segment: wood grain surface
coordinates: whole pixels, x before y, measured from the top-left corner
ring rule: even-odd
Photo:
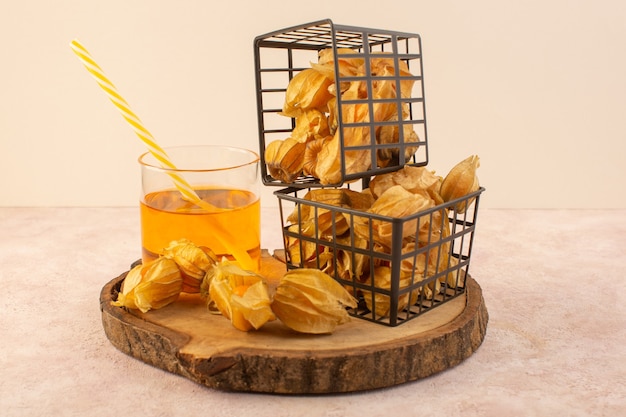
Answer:
[[[481,345],[486,333],[488,314],[480,286],[469,276],[465,294],[397,327],[390,327],[355,318],[329,335],[305,335],[292,331],[278,321],[267,323],[259,331],[242,332],[234,328],[226,318],[210,313],[198,294],[182,294],[178,301],[161,309],[144,313],[111,306],[126,274],[124,273],[102,287],[100,299],[104,331],[112,344],[121,351],[146,363],[190,379],[202,385],[218,390],[291,394],[317,394],[351,392],[382,388],[420,379],[454,366],[470,356]],[[263,257],[261,273],[270,280],[270,288],[286,270],[283,263],[268,255]]]

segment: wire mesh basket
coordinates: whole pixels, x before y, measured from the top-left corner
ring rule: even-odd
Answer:
[[[428,149],[421,40],[418,34],[338,25],[328,19],[280,30],[256,37],[254,42],[258,124],[263,184],[284,187],[273,194],[278,197],[287,269],[316,268],[332,276],[359,300],[358,307],[348,310],[352,316],[393,327],[409,321],[463,294],[469,269],[479,200],[484,187],[452,201],[439,204],[443,199],[432,198],[427,206],[400,216],[382,215],[358,203],[368,193],[369,183],[386,174],[428,165]],[[400,197],[399,207],[407,202]]]
[[[465,293],[465,279],[469,270],[479,199],[484,188],[465,196],[402,218],[389,217],[351,208],[348,200],[358,197],[359,192],[348,188],[334,189],[345,194],[341,205],[311,200],[308,194],[312,189],[290,187],[274,192],[279,201],[287,268],[317,268],[331,275],[359,300],[358,308],[348,310],[352,316],[393,327],[409,321]],[[452,207],[468,207],[463,211]]]
[[[428,164],[428,155],[421,40],[418,34],[355,27],[335,24],[330,20],[323,20],[281,30],[256,37],[254,41],[258,123],[263,184],[270,185],[296,187],[340,186],[358,179],[396,170],[405,165],[422,166]],[[310,155],[315,146],[293,153],[308,162],[301,172],[296,166],[289,176],[272,176],[271,165],[265,154],[269,144],[295,136],[300,114],[310,108],[321,109],[329,128],[317,137],[319,146],[327,146],[327,160],[334,160],[334,166],[309,168],[316,159]],[[305,99],[291,103],[288,87],[298,74],[310,69],[314,65],[325,70],[326,79],[321,91],[327,98],[314,105]],[[313,141],[311,137],[305,139],[297,133],[300,142]],[[314,84],[304,83],[305,88]]]

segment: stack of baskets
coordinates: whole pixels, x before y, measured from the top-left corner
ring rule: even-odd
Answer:
[[[464,293],[470,262],[478,205],[483,188],[452,201],[440,202],[416,213],[400,217],[391,217],[359,209],[350,204],[351,198],[367,192],[371,181],[377,177],[414,169],[424,169],[428,163],[428,151],[421,41],[417,34],[339,25],[328,19],[268,33],[255,38],[255,65],[260,152],[262,156],[261,171],[264,185],[282,187],[274,193],[278,198],[288,269],[312,267],[325,270],[360,300],[358,307],[350,311],[350,315],[388,326],[400,325]],[[333,135],[338,140],[337,173],[331,180],[323,180],[305,171],[288,182],[270,176],[265,151],[271,142],[289,137],[296,125],[295,118],[285,116],[283,110],[288,85],[294,76],[317,62],[321,50],[331,57],[336,100]],[[377,95],[376,86],[386,81],[396,93],[409,84],[410,94]],[[339,68],[343,59],[363,63],[364,73],[347,73]],[[409,72],[398,70],[381,74],[372,69],[377,59],[383,59],[394,68],[407,68]],[[359,83],[360,95],[356,98],[338,93],[351,83]],[[364,109],[366,116],[354,121],[344,116],[353,106]],[[377,108],[387,104],[398,116],[376,118]],[[380,140],[380,131],[395,128],[394,141]],[[347,138],[358,129],[366,140],[356,143]],[[349,162],[355,154],[364,162],[355,170]],[[304,224],[300,221],[306,216],[314,221]],[[329,198],[310,198],[315,193]],[[384,243],[378,238],[384,229]],[[453,210],[462,204],[466,210]]]

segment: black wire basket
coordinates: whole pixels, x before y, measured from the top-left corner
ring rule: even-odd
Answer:
[[[465,293],[465,279],[469,271],[480,194],[485,190],[481,187],[475,192],[402,218],[384,216],[304,198],[310,190],[292,187],[273,192],[278,197],[283,233],[287,268],[317,268],[331,275],[359,300],[358,307],[349,311],[352,316],[393,327],[402,324]],[[453,208],[460,206],[467,207],[461,214]]]
[[[260,145],[262,178],[264,185],[293,187],[339,186],[362,178],[396,170],[406,165],[421,166],[428,164],[428,155],[421,40],[418,34],[338,25],[327,19],[281,30],[256,37],[254,43],[258,125]],[[337,170],[327,177],[316,176],[306,171],[287,181],[271,176],[265,154],[268,144],[291,137],[298,118],[285,116],[286,89],[295,76],[319,61],[321,51],[326,51],[331,62],[329,75],[336,100],[335,113],[331,110],[325,113],[331,126],[329,134],[338,142],[336,156]],[[345,86],[358,84],[359,93],[348,94],[344,90]],[[358,66],[358,72],[342,70],[342,64]]]
[[[273,193],[278,197],[287,269],[316,268],[329,274],[359,300],[358,307],[348,310],[352,316],[393,327],[407,322],[463,294],[470,264],[479,201],[483,188],[446,203],[436,199],[426,208],[402,217],[385,216],[353,205],[348,200],[363,197],[374,178],[410,167],[427,167],[428,151],[421,40],[418,34],[338,25],[328,19],[280,30],[256,37],[254,43],[258,122],[262,180],[265,185],[283,187]],[[317,91],[328,92],[326,106],[316,110],[323,114],[330,129],[321,138],[297,137],[291,157],[304,157],[304,169],[296,164],[291,176],[277,176],[276,163],[289,159],[288,168],[292,167],[291,158],[269,160],[265,152],[276,143],[285,143],[299,132],[299,120],[306,111],[303,99],[298,108],[291,102],[294,95],[290,88],[298,75],[313,68],[320,71],[320,64],[327,79]],[[326,153],[326,161],[334,166],[334,175],[325,177],[308,167],[311,147],[333,139],[336,153]],[[316,200],[308,196],[317,190],[340,197],[338,201]]]

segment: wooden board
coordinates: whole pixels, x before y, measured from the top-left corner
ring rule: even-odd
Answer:
[[[292,331],[278,321],[268,323],[259,330],[247,333],[236,330],[225,317],[209,313],[204,302],[198,295],[182,294],[178,301],[164,308],[146,313],[110,306],[124,278],[126,272],[103,286],[100,298],[103,326],[108,339],[119,350],[146,363],[187,378],[207,387],[229,391],[299,394],[339,393],[377,389],[420,379],[456,365],[471,355],[481,345],[486,333],[488,315],[480,287],[474,279],[468,276],[465,294],[397,327],[389,327],[356,318],[341,326],[331,335],[305,335]],[[286,270],[283,263],[268,255],[263,257],[262,274],[271,280],[270,285],[275,284]]]

